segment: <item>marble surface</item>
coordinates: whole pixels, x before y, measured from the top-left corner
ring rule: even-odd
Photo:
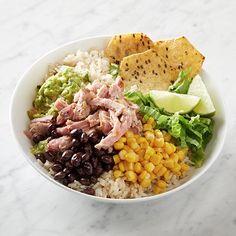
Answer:
[[[39,0],[32,1],[28,0],[0,0],[1,11],[0,18],[0,69],[1,73],[0,84],[0,145],[1,149],[0,160],[0,235],[34,236],[65,235],[130,235],[181,235],[185,236],[210,235],[220,235],[229,236],[236,235],[236,148],[236,113],[235,98],[236,27],[236,1],[211,0],[199,1],[174,1],[168,0],[164,1],[132,0],[122,1],[96,0],[92,1],[74,0],[67,1]],[[167,38],[182,35],[186,35],[206,57],[205,66],[220,86],[228,106],[228,133],[225,146],[219,158],[208,172],[194,184],[186,189],[166,199],[150,203],[130,205],[108,205],[80,199],[75,195],[69,193],[50,183],[36,172],[26,161],[16,147],[11,133],[8,114],[12,92],[21,74],[40,56],[62,43],[88,36],[118,33],[130,31],[143,31],[155,39]]]

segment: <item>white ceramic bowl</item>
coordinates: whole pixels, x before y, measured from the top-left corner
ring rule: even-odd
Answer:
[[[28,138],[24,135],[23,131],[26,130],[29,123],[27,112],[30,108],[32,104],[32,101],[35,95],[35,89],[37,85],[42,83],[47,70],[50,63],[55,63],[63,59],[67,55],[76,52],[79,48],[80,50],[99,49],[104,49],[111,36],[100,36],[96,37],[83,39],[68,43],[51,51],[36,61],[24,74],[19,81],[13,94],[10,112],[10,118],[14,136],[22,153],[30,164],[42,175],[53,183],[65,189],[78,195],[78,197],[84,197],[104,202],[119,203],[130,203],[160,199],[176,192],[190,185],[209,169],[218,156],[223,145],[226,133],[226,119],[224,107],[222,100],[222,98],[213,81],[205,71],[202,72],[202,76],[216,107],[216,114],[214,118],[215,122],[213,137],[206,150],[206,160],[201,168],[195,169],[189,178],[185,180],[183,184],[167,192],[157,195],[149,197],[133,199],[109,199],[92,196],[81,193],[64,186],[56,181],[50,176],[47,173],[44,168],[40,166],[30,152],[31,143]]]

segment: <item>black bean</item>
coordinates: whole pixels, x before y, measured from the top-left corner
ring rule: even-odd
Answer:
[[[36,153],[35,158],[38,159],[43,163],[47,162],[46,161],[46,159],[43,153],[39,154],[37,154]]]
[[[35,133],[32,137],[33,142],[35,143],[39,143],[41,141],[45,139],[45,137],[41,135],[36,134]]]
[[[90,184],[90,180],[87,178],[81,178],[80,177],[79,182],[83,185],[89,186]]]
[[[91,162],[94,168],[96,168],[98,164],[98,158],[95,156],[94,155],[91,159]]]
[[[51,123],[48,128],[49,135],[51,135],[51,132],[56,130],[57,127],[55,123]]]
[[[104,170],[108,171],[113,169],[113,165],[111,164],[104,164],[103,167]]]
[[[101,165],[100,166],[100,162],[98,165],[94,170],[94,174],[97,178],[98,177],[103,173],[103,169]]]
[[[62,162],[63,161],[67,161],[71,158],[74,153],[72,150],[67,150],[65,151],[64,151],[61,157]]]
[[[84,150],[84,151],[90,155],[91,156],[93,152],[93,148],[92,148],[91,144],[87,143],[86,145],[85,143]]]
[[[62,170],[63,168],[64,167],[60,164],[56,163],[57,164],[53,164],[51,168],[54,172],[58,172]]]
[[[48,151],[44,153],[45,158],[49,161],[52,162],[56,159],[56,154],[54,153],[52,153]]]
[[[77,170],[78,176],[81,177],[85,176],[84,169],[81,167],[80,166]]]
[[[66,167],[72,169],[73,167],[72,163],[70,162],[72,161],[67,161],[65,164]]]
[[[98,143],[100,141],[99,134],[95,131],[91,133],[90,133],[88,137],[89,137],[89,141],[93,143],[94,144]]]
[[[80,191],[86,194],[93,195],[95,195],[95,190],[92,188],[86,188],[82,191]]]
[[[113,157],[108,155],[105,155],[101,157],[101,161],[106,164],[112,164],[113,160]]]
[[[71,168],[66,167],[66,168],[63,169],[63,171],[66,175],[70,173],[71,172]]]
[[[80,139],[81,143],[87,143],[88,141],[88,135],[85,133],[82,134]]]
[[[75,147],[79,147],[80,145],[80,144],[79,140],[74,138],[72,141],[72,146]]]
[[[66,173],[61,171],[59,172],[56,174],[55,173],[54,179],[57,180],[61,180],[65,178],[66,177]]]
[[[101,149],[102,150],[99,150],[95,148],[94,151],[95,155],[100,157],[101,156],[102,156],[106,154],[105,150]]]
[[[91,175],[93,174],[93,167],[91,163],[89,162],[85,162],[83,166],[85,174],[90,176]]]
[[[74,129],[70,132],[71,136],[71,137],[76,138],[80,138],[82,133],[82,130],[78,129]]]
[[[56,138],[60,137],[60,136],[56,130],[52,130],[50,134],[52,138]]]
[[[67,179],[63,179],[58,181],[60,182],[64,185],[67,186],[69,184],[69,180]]]
[[[90,177],[90,182],[94,184],[97,183],[97,178],[93,176]]]
[[[77,176],[73,173],[69,173],[68,175],[68,179],[70,183],[74,182],[77,178]]]
[[[90,155],[88,153],[84,153],[82,156],[82,163],[83,163],[89,160],[90,159]]]
[[[71,163],[74,167],[78,167],[80,164],[82,160],[82,155],[84,155],[80,152],[79,152],[75,154],[74,154],[71,159]]]

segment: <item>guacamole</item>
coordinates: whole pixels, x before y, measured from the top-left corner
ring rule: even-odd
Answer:
[[[31,149],[31,153],[34,155],[41,154],[39,153],[43,153],[45,152],[47,148],[48,141],[47,139],[42,141],[41,141],[33,146]]]
[[[42,85],[37,87],[37,93],[35,98],[33,102],[33,108],[28,113],[30,119],[41,117],[47,115],[52,115],[57,116],[57,111],[54,106],[56,99],[60,97],[64,99],[67,103],[71,103],[73,101],[73,97],[74,93],[78,92],[80,88],[89,82],[89,78],[87,74],[83,76],[74,71],[72,67],[65,66],[61,66],[56,74],[48,78]]]

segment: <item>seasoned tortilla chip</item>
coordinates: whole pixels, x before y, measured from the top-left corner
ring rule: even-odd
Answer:
[[[143,52],[153,47],[153,43],[151,39],[142,33],[132,33],[134,34],[129,34],[117,35],[113,37],[112,38],[109,42],[105,50],[105,56],[109,58],[111,62],[119,64],[123,57],[129,56],[129,55],[137,53]]]
[[[161,41],[157,42],[153,48],[142,53],[134,54],[124,58],[121,62],[120,67],[120,74],[123,79],[126,90],[130,90],[131,86],[136,85],[140,90],[147,93],[150,89],[165,90],[176,80],[180,71],[183,70],[190,69],[190,76],[193,77],[200,72],[201,68],[204,58],[190,43],[185,37],[183,37],[173,40]]]

